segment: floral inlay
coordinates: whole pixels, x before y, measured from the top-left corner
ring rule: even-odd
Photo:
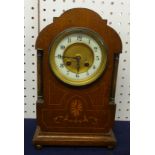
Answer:
[[[81,104],[80,100],[76,99],[71,103],[71,115],[72,113],[74,117],[78,117],[83,110],[82,104]]]

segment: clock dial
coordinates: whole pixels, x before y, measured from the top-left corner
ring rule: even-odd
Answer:
[[[50,64],[51,68],[57,77],[64,82],[72,85],[79,86],[88,84],[96,80],[101,74],[104,70],[106,65],[107,57],[105,48],[101,38],[92,31],[85,29],[79,28],[75,28],[73,29],[67,30],[61,33],[55,40],[55,41],[51,47],[50,52]]]

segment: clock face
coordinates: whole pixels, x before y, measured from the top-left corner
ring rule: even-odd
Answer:
[[[65,31],[59,34],[53,43],[50,50],[50,57],[49,55],[50,66],[55,75],[62,81],[66,83],[71,85],[78,86],[86,85],[93,82],[94,81],[101,75],[105,68],[107,60],[107,55],[105,47],[101,38],[101,37],[94,32],[88,29],[80,28],[71,28],[73,29],[68,29]]]

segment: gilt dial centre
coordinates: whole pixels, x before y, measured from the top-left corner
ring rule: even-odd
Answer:
[[[71,64],[70,65],[66,65],[66,68],[70,71],[74,73],[78,73],[79,74],[85,72],[87,72],[89,68],[90,68],[94,61],[94,55],[92,49],[90,47],[83,43],[75,43],[71,45],[66,48],[66,50],[65,50],[63,55],[64,59],[63,60],[65,65],[69,58],[71,62]],[[89,67],[85,65],[85,62],[86,60],[89,61]]]

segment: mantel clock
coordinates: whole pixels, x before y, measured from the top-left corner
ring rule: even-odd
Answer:
[[[37,126],[33,140],[33,144],[38,148],[44,145],[59,145],[82,146],[101,146],[114,147],[116,144],[116,140],[112,129],[114,122],[116,105],[114,101],[116,82],[119,55],[122,49],[122,44],[120,38],[116,32],[116,31],[107,25],[107,21],[102,19],[98,14],[90,10],[82,8],[77,8],[66,11],[59,17],[55,17],[53,23],[45,27],[39,34],[36,42],[37,56],[38,86],[37,113]]]

